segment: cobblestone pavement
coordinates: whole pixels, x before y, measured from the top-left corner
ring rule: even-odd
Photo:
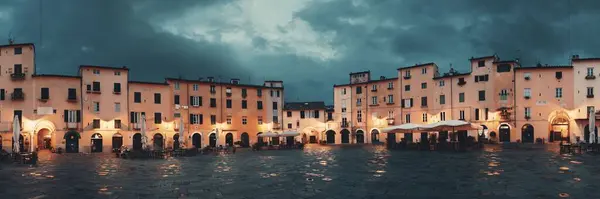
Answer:
[[[32,167],[21,165],[0,165],[0,198],[12,199],[23,198],[60,198],[65,199],[90,198],[279,198],[470,198],[600,198],[600,159],[592,155],[559,156],[554,148],[520,149],[503,149],[497,146],[488,147],[482,151],[462,153],[442,152],[391,151],[379,146],[313,146],[301,150],[289,151],[264,151],[256,152],[240,150],[236,154],[220,155],[207,155],[183,158],[171,158],[164,160],[134,160],[118,159],[109,154],[59,154],[41,153],[39,165]]]

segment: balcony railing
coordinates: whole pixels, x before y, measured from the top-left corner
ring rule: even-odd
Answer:
[[[587,94],[586,97],[589,98],[594,98],[594,95],[592,94]]]
[[[79,127],[79,123],[75,122],[67,122],[67,129],[78,129]]]
[[[386,89],[390,90],[393,90],[393,87],[389,87]]]
[[[132,129],[135,130],[140,130],[141,129],[141,125],[138,123],[132,123],[131,126]]]
[[[531,77],[527,76],[523,78],[526,80],[530,80],[530,78]]]
[[[525,117],[526,120],[530,120],[531,118],[531,116],[527,115]]]
[[[459,81],[457,84],[460,86],[462,86],[466,84],[466,81]]]
[[[528,96],[524,96],[525,99],[530,99],[532,97]]]
[[[372,92],[377,92],[377,89],[371,89]]]
[[[232,95],[232,93],[226,93],[227,98],[228,97],[231,97]]]
[[[594,75],[588,75],[584,78],[587,80],[591,80],[596,79],[596,76]]]
[[[406,75],[402,77],[406,80],[407,80],[411,78],[411,76],[410,75]]]
[[[395,123],[395,119],[393,118],[389,118],[387,119],[388,125],[394,125]]]
[[[25,94],[22,92],[14,92],[12,93],[11,94],[11,99],[14,101],[20,101],[24,100],[24,98]]]
[[[340,125],[342,128],[348,128],[349,126],[349,122],[341,122]]]
[[[26,75],[24,74],[26,73],[12,73],[11,75],[11,79],[14,80],[24,80]]]

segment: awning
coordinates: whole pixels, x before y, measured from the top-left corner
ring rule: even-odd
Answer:
[[[259,134],[258,137],[279,137],[279,134],[271,132],[264,132],[266,133]]]
[[[66,132],[63,138],[66,139],[70,136],[76,136],[77,139],[80,139],[80,133],[76,131],[70,130],[72,131],[68,131],[67,134]]]
[[[387,133],[409,133],[412,131],[418,130],[424,127],[422,125],[410,123],[405,123],[407,124],[404,124],[388,127],[382,129],[382,132]]]
[[[278,135],[282,136],[280,137],[296,136],[300,135],[300,133],[293,131],[286,131]]]

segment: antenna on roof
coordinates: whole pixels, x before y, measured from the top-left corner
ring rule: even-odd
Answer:
[[[12,36],[12,32],[9,32],[8,39],[8,41],[10,45],[14,44],[14,37]]]

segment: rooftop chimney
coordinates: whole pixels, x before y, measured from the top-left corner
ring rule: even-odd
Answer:
[[[230,83],[233,84],[239,84],[239,81],[241,80],[237,79],[233,78],[235,79],[231,79]]]
[[[387,78],[384,76],[380,76],[380,80],[385,80]]]
[[[579,59],[579,55],[572,55],[572,59]]]
[[[207,77],[207,81],[210,82],[214,82],[214,77]]]

